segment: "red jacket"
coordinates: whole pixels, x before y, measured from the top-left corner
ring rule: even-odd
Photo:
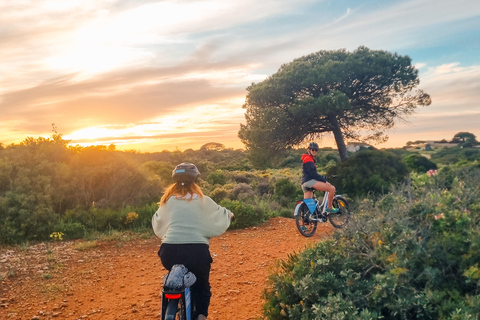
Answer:
[[[302,168],[302,184],[310,180],[315,180],[323,182],[327,182],[326,181],[325,177],[318,174],[316,170],[315,159],[312,155],[308,154],[303,154],[301,158],[303,163]]]

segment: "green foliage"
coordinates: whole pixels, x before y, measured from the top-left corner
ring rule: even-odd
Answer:
[[[345,193],[352,197],[360,197],[369,194],[380,194],[387,193],[393,185],[400,183],[406,178],[408,171],[405,165],[401,160],[401,158],[393,153],[387,151],[373,150],[364,150],[356,153],[345,162],[341,162],[334,166],[328,168],[327,175],[336,177],[328,180],[336,187],[338,193]]]
[[[62,232],[64,235],[63,234],[63,239],[77,239],[84,238],[86,234],[86,229],[84,225],[82,224],[83,223],[70,221],[66,222],[62,220],[53,228],[58,232]]]
[[[0,243],[15,243],[32,240],[48,240],[51,233],[55,231],[66,231],[66,237],[76,238],[85,233],[85,228],[96,228],[94,224],[85,223],[84,219],[72,220],[65,216],[67,211],[78,210],[88,213],[94,206],[101,211],[110,212],[99,216],[115,216],[117,212],[129,205],[138,205],[157,200],[161,192],[162,183],[154,174],[130,161],[120,152],[108,151],[106,147],[67,147],[68,141],[62,139],[61,135],[55,134],[50,138],[28,138],[19,145],[12,145],[1,150],[0,159]],[[118,225],[113,218],[105,218],[105,223],[112,227]],[[103,229],[105,225],[97,224]]]
[[[210,196],[214,201],[218,203],[224,199],[228,197],[229,193],[224,187],[218,187],[220,188],[215,188],[210,194]]]
[[[274,157],[284,154],[285,148],[297,146],[306,140],[325,132],[333,132],[342,161],[346,159],[344,136],[360,140],[359,132],[368,132],[364,140],[383,140],[382,132],[394,125],[396,117],[410,114],[419,106],[430,105],[430,97],[420,90],[412,92],[419,82],[418,71],[411,63],[410,57],[381,50],[371,50],[365,47],[360,47],[351,53],[344,50],[320,51],[296,59],[289,63],[282,65],[276,73],[260,83],[255,83],[248,87],[245,108],[246,125],[242,125],[238,135],[246,147],[252,164],[260,168],[273,161]]]
[[[402,159],[404,160],[403,161],[406,165],[409,170],[419,173],[424,173],[432,169],[437,169],[437,165],[424,156],[417,154],[411,154]]]
[[[475,169],[456,170],[456,177],[449,190],[444,188],[442,173],[437,176],[432,176],[412,174],[412,182],[396,188],[376,201],[367,198],[357,206],[351,223],[340,233],[335,233],[333,237],[279,263],[276,271],[270,276],[269,285],[265,292],[266,303],[263,309],[268,319],[474,319],[480,312],[480,213],[480,170]]]
[[[227,199],[220,202],[220,205],[225,207],[234,213],[235,219],[230,228],[237,229],[245,228],[256,225],[263,222],[267,220],[268,215],[265,211],[258,207],[254,207],[253,205],[243,204],[245,203],[235,200],[227,200]]]
[[[478,165],[480,162],[480,149],[476,148],[445,148],[439,151],[432,154],[432,160],[439,164],[451,165],[452,164],[459,166],[466,165],[464,164],[470,165],[469,163],[473,162]]]
[[[287,178],[283,178],[278,180],[275,184],[275,197],[283,206],[287,206],[290,203],[294,203],[296,199],[303,198],[303,193],[299,184],[294,182]]]
[[[223,185],[227,183],[227,178],[223,171],[221,170],[216,170],[216,171],[209,174],[206,180],[212,185],[218,184]]]

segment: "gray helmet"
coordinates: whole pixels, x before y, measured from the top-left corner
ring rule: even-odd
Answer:
[[[308,149],[317,150],[319,149],[319,147],[317,143],[313,142],[312,142],[308,145]]]
[[[198,169],[194,164],[186,162],[179,164],[174,168],[174,169],[172,173],[172,177],[175,182],[183,182],[188,183],[195,182],[200,175],[200,173]]]

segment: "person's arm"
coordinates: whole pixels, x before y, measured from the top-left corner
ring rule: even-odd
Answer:
[[[319,175],[316,169],[314,162],[305,162],[305,169],[309,177],[313,177],[311,178],[322,182],[327,182],[327,180],[325,176]]]
[[[206,227],[204,235],[209,238],[223,234],[229,227],[234,215],[230,210],[219,205],[209,197],[205,195],[205,213],[207,217],[206,223]]]
[[[166,219],[167,212],[165,212],[165,206],[159,208],[153,216],[152,219],[152,225],[154,232],[158,237],[162,238],[165,236],[168,226]]]

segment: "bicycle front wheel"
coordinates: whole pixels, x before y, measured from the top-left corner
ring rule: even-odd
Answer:
[[[311,220],[311,215],[309,210],[306,204],[302,203],[296,216],[296,224],[297,228],[302,235],[306,237],[312,237],[315,232],[317,228],[317,221],[315,221]]]
[[[350,217],[350,213],[348,204],[346,200],[344,198],[340,197],[335,197],[332,204],[333,207],[339,209],[337,213],[330,213],[328,217],[329,220],[332,225],[337,228],[341,228],[345,226],[348,222]]]

